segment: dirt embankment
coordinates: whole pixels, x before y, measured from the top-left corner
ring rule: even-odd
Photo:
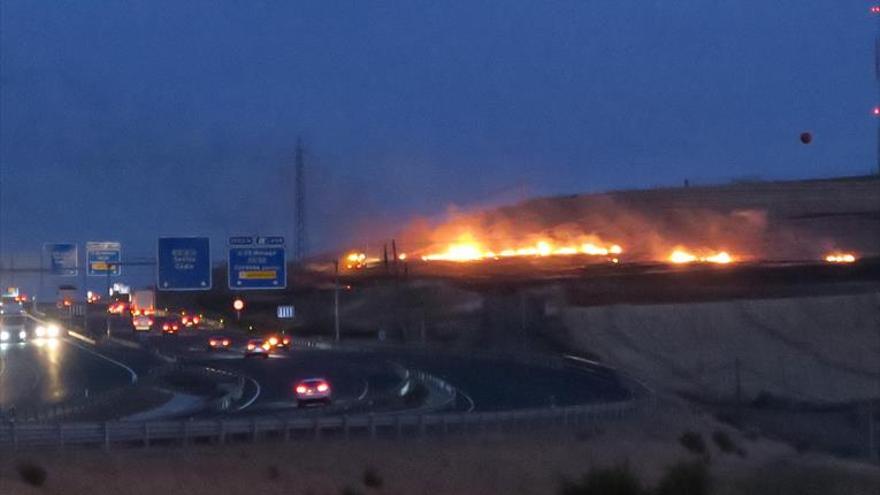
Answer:
[[[726,399],[734,398],[738,390],[744,400],[752,399],[763,392],[787,398],[817,402],[840,402],[880,396],[880,293],[854,295],[727,301],[688,304],[628,305],[565,308],[562,315],[571,347],[593,354],[646,380],[659,389]]]

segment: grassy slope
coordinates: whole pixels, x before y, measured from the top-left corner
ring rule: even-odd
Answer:
[[[880,468],[840,461],[816,455],[799,455],[786,446],[766,440],[747,440],[733,433],[734,440],[748,453],[745,457],[721,454],[708,438],[719,426],[705,417],[693,414],[686,406],[668,405],[644,420],[611,425],[598,432],[521,432],[515,435],[491,433],[486,436],[422,440],[418,439],[285,444],[250,444],[182,449],[120,450],[109,455],[98,451],[26,453],[0,458],[0,493],[127,494],[212,494],[265,493],[340,494],[348,486],[360,493],[418,494],[556,494],[561,479],[578,477],[592,466],[628,462],[647,484],[653,484],[668,465],[679,459],[695,459],[676,442],[682,430],[700,431],[710,444],[711,468],[715,483],[715,493],[833,494],[875,494],[880,487]],[[45,485],[37,489],[22,483],[14,466],[26,459],[44,466],[49,474]],[[381,490],[366,488],[362,482],[365,469],[372,468],[384,480]]]

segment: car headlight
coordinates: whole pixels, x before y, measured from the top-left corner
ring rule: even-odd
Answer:
[[[8,341],[10,337],[10,335],[8,331],[0,331],[0,341]]]
[[[18,335],[21,340],[26,339],[27,335],[27,334],[25,330],[21,330]]]
[[[46,333],[48,337],[58,337],[60,334],[60,328],[56,325],[51,325],[47,328]]]
[[[46,334],[46,328],[42,326],[37,326],[35,329],[35,335],[38,337],[44,337]]]

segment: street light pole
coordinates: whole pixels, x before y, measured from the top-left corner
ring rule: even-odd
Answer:
[[[107,311],[105,315],[106,321],[106,334],[108,338],[111,336],[111,328],[110,309],[112,301],[110,297],[111,273],[114,268],[114,264],[109,264],[105,267],[106,269],[106,289],[104,297],[106,297],[107,305]]]
[[[339,308],[339,261],[334,259],[334,268],[335,272],[334,285],[334,317],[335,339],[336,343],[340,341],[340,331]]]

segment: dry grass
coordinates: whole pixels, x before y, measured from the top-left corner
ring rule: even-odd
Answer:
[[[874,397],[877,393],[877,378],[880,374],[880,350],[876,328],[880,313],[880,292],[854,295],[724,301],[684,304],[622,305],[582,308],[570,307],[565,310],[564,317],[572,348],[587,352],[648,381],[657,388],[707,396],[734,398],[737,386],[737,360],[739,364],[740,387],[744,398],[749,401],[765,391],[780,397],[827,402],[856,400]]]
[[[45,468],[48,475],[44,487],[36,488],[23,482],[15,471],[19,461],[25,457],[5,456],[0,461],[0,494],[52,493],[101,495],[106,494],[168,494],[217,495],[247,493],[284,494],[340,494],[347,489],[350,493],[427,494],[557,494],[564,479],[579,479],[594,466],[608,467],[627,463],[646,486],[654,486],[672,463],[695,460],[693,455],[677,443],[682,431],[700,431],[705,437],[719,427],[709,419],[680,409],[663,409],[648,420],[611,425],[598,432],[526,432],[470,437],[337,442],[307,442],[284,444],[253,444],[181,449],[121,450],[108,454],[96,451],[29,453],[27,457]],[[715,493],[818,493],[876,494],[880,484],[880,468],[842,462],[825,457],[803,457],[787,446],[762,440],[748,441],[734,434],[736,443],[746,444],[751,454],[747,457],[713,455],[710,467]],[[793,486],[801,491],[784,491]],[[810,485],[822,489],[811,492]]]

